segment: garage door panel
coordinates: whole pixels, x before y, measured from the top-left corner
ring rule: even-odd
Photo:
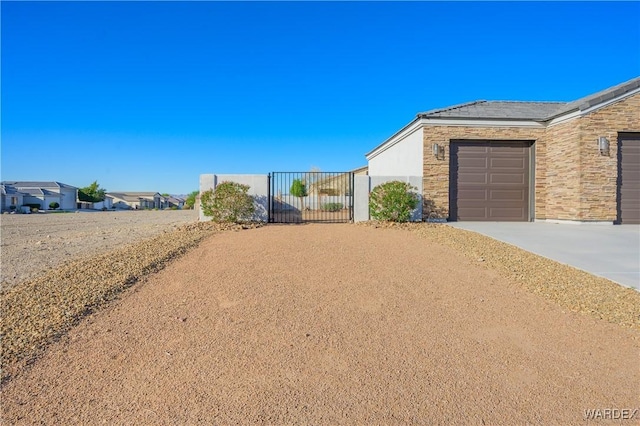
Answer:
[[[487,169],[489,166],[487,158],[479,158],[472,157],[468,158],[460,159],[459,167],[466,169],[470,168]]]
[[[518,174],[512,173],[491,173],[489,182],[493,184],[507,184],[526,185],[527,182],[525,181],[526,177],[523,173]]]
[[[490,158],[490,167],[495,170],[500,169],[509,169],[522,170],[527,166],[525,158]]]
[[[491,142],[491,146],[489,152],[492,157],[500,156],[504,155],[509,157],[518,156],[528,156],[528,147],[525,147],[518,143],[514,144],[506,142]]]
[[[490,147],[485,145],[476,144],[474,145],[466,145],[464,148],[465,152],[471,154],[486,154],[490,151]]]
[[[457,220],[514,221],[529,221],[529,154],[532,141],[453,141],[451,145],[451,210],[452,218]]]
[[[618,144],[619,148],[618,155],[619,172],[618,181],[618,222],[625,224],[640,224],[640,133],[623,133],[619,135]]]
[[[458,192],[461,199],[467,202],[472,200],[475,201],[480,200],[484,201],[488,200],[489,196],[489,192],[485,189],[479,189],[475,190],[471,189],[465,189]]]
[[[523,190],[490,190],[489,193],[489,199],[492,201],[513,201],[517,202],[521,204],[526,200],[527,191]]]
[[[631,187],[638,188],[640,184],[640,170],[627,170],[624,172],[625,178],[625,182],[622,182],[621,188],[622,187]]]
[[[517,221],[522,221],[526,220],[526,214],[525,210],[521,207],[508,208],[506,207],[501,207],[497,208],[491,208],[489,214],[492,217],[499,217],[501,221],[510,221],[508,220]]]
[[[488,177],[486,173],[470,173],[459,173],[459,181],[462,186],[468,184],[472,185],[481,184],[485,185],[488,181]]]
[[[488,210],[484,207],[458,207],[458,213],[461,220],[468,220],[464,218],[467,218],[485,217],[489,216]]]

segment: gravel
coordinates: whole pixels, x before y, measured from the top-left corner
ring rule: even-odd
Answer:
[[[20,282],[36,277],[46,271],[55,268],[79,257],[85,257],[104,252],[133,242],[147,239],[162,232],[174,230],[179,226],[197,221],[198,216],[196,210],[167,210],[161,211],[141,210],[139,211],[110,211],[104,212],[80,211],[73,213],[5,214],[0,217],[0,229],[2,236],[0,250],[2,261],[2,279],[1,288],[6,290]]]
[[[2,292],[2,416],[10,424],[125,424],[264,423],[361,424],[368,423],[583,424],[585,409],[639,408],[640,373],[636,367],[640,344],[640,298],[636,291],[474,233],[438,224],[388,224],[372,223],[357,224],[270,226],[249,230],[197,222],[155,236],[147,240],[68,263]]]
[[[540,295],[569,310],[586,314],[623,326],[640,329],[640,293],[634,289],[625,287],[609,280],[543,257],[511,245],[474,232],[450,227],[442,224],[416,223],[394,224],[396,223],[362,222],[360,226],[371,226],[377,228],[392,228],[410,231],[437,243],[449,246],[484,268],[495,270],[504,277],[518,283],[530,292]]]

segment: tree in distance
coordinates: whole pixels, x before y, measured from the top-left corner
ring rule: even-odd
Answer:
[[[199,190],[195,190],[197,191],[193,191],[187,195],[187,197],[185,201],[185,207],[188,209],[192,209],[194,208],[196,199],[200,192]]]
[[[106,193],[106,189],[101,187],[95,180],[93,183],[86,187],[78,189],[78,198],[80,201],[91,202],[97,202],[104,201]]]
[[[308,196],[307,188],[305,184],[302,180],[298,179],[294,179],[290,188],[290,194],[296,197],[300,198],[301,202],[302,210],[304,210],[304,197]]]

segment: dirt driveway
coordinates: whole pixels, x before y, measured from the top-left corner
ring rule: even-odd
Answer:
[[[288,225],[214,235],[166,269],[133,287],[121,301],[89,318],[54,345],[30,369],[8,382],[2,392],[3,417],[6,424],[397,424],[585,424],[585,410],[640,409],[639,332],[577,313],[563,311],[559,306],[530,293],[448,248],[406,231],[344,225]],[[639,414],[625,424],[638,424]]]

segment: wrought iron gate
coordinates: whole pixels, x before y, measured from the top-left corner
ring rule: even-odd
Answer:
[[[330,223],[338,223],[351,222],[353,218],[353,198],[354,178],[352,172],[273,172],[269,177],[269,223],[302,223],[307,222]]]

